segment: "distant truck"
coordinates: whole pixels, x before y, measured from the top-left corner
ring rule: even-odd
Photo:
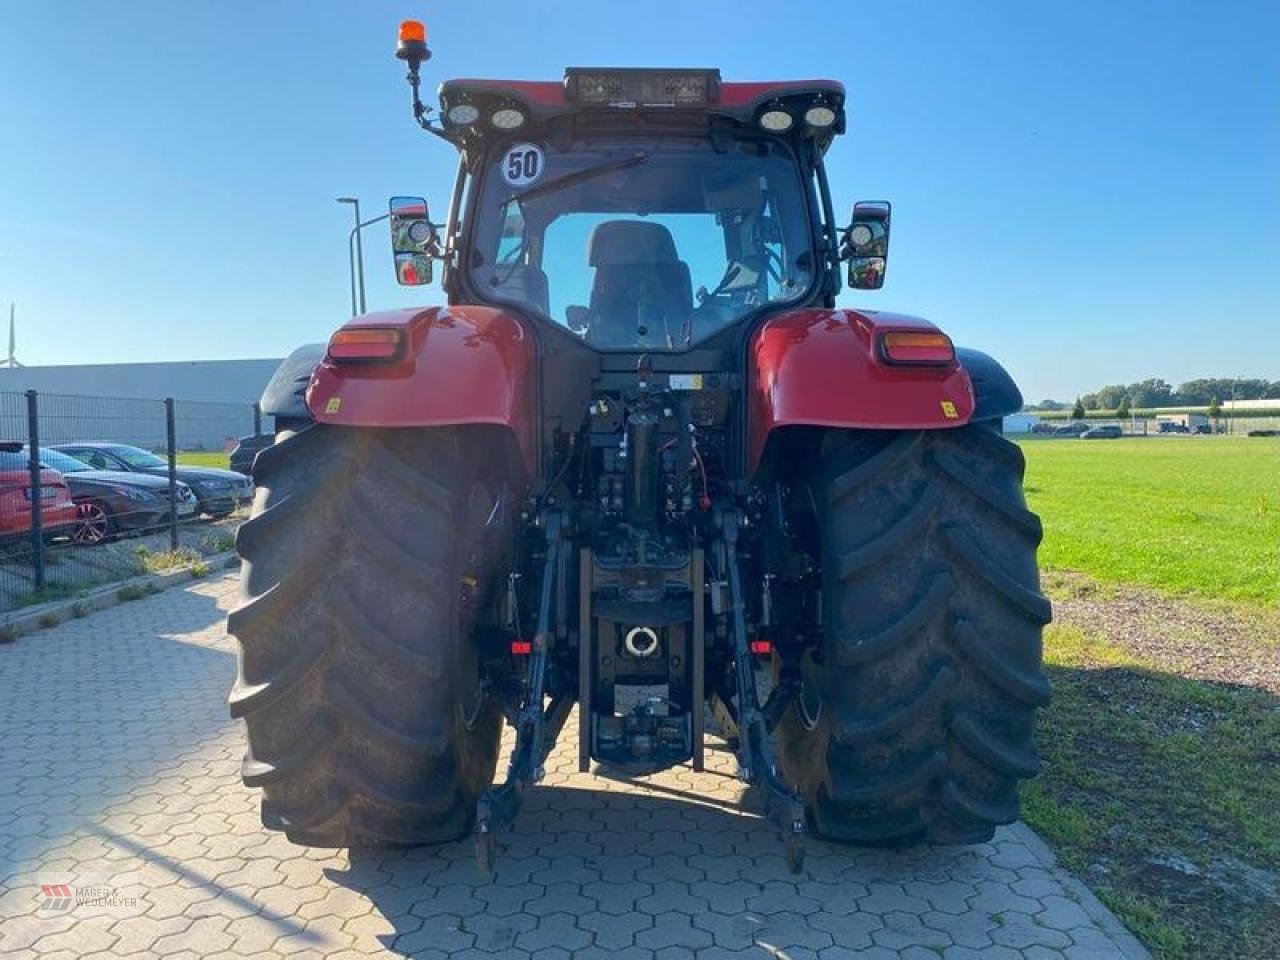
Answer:
[[[1157,433],[1164,434],[1211,433],[1210,419],[1204,414],[1186,413],[1182,414],[1159,415],[1156,419],[1157,425]]]

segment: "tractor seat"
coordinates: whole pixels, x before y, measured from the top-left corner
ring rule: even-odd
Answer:
[[[691,278],[688,266],[678,258],[673,237],[662,224],[618,220],[599,224],[592,232],[588,245],[588,262],[595,272],[589,307],[588,342],[601,346],[677,346],[684,344],[685,328],[692,310]]]

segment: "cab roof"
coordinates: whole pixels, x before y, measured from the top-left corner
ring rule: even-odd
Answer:
[[[654,68],[568,68],[562,81],[539,81],[463,78],[446,81],[439,89],[443,129],[461,139],[483,136],[487,133],[514,133],[526,125],[506,129],[489,122],[496,111],[513,108],[522,113],[528,125],[553,123],[563,118],[580,117],[598,122],[621,122],[642,116],[646,124],[665,118],[668,123],[706,124],[710,118],[721,118],[735,124],[758,127],[762,115],[772,110],[785,110],[799,121],[811,106],[825,106],[834,113],[834,122],[820,130],[807,130],[825,147],[845,126],[845,88],[840,82],[828,79],[777,81],[722,82],[718,70]],[[450,111],[464,103],[476,107],[477,118],[466,125],[450,119]],[[806,133],[804,122],[795,122],[792,131]]]

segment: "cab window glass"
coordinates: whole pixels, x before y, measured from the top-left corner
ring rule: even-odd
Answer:
[[[694,138],[588,140],[561,147],[529,142],[494,148],[473,211],[474,242],[468,264],[474,289],[486,300],[515,304],[548,318],[599,349],[680,350],[706,338],[765,305],[801,299],[815,279],[807,200],[793,155],[777,142],[746,137],[717,147]]]

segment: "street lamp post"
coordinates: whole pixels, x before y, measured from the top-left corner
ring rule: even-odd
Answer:
[[[389,219],[390,214],[388,213],[357,224],[349,233],[348,240],[348,249],[349,263],[353,263],[356,256],[355,245],[359,243],[361,230],[366,227]],[[365,312],[364,303],[364,289],[362,270],[359,285],[359,294],[360,312]],[[355,280],[353,273],[353,293],[353,315],[356,315]]]
[[[359,200],[354,197],[339,197],[336,202],[353,205],[354,220],[355,256],[351,259],[349,243],[349,266],[351,270],[352,308],[353,315],[366,312],[362,243],[360,235],[361,222]]]

